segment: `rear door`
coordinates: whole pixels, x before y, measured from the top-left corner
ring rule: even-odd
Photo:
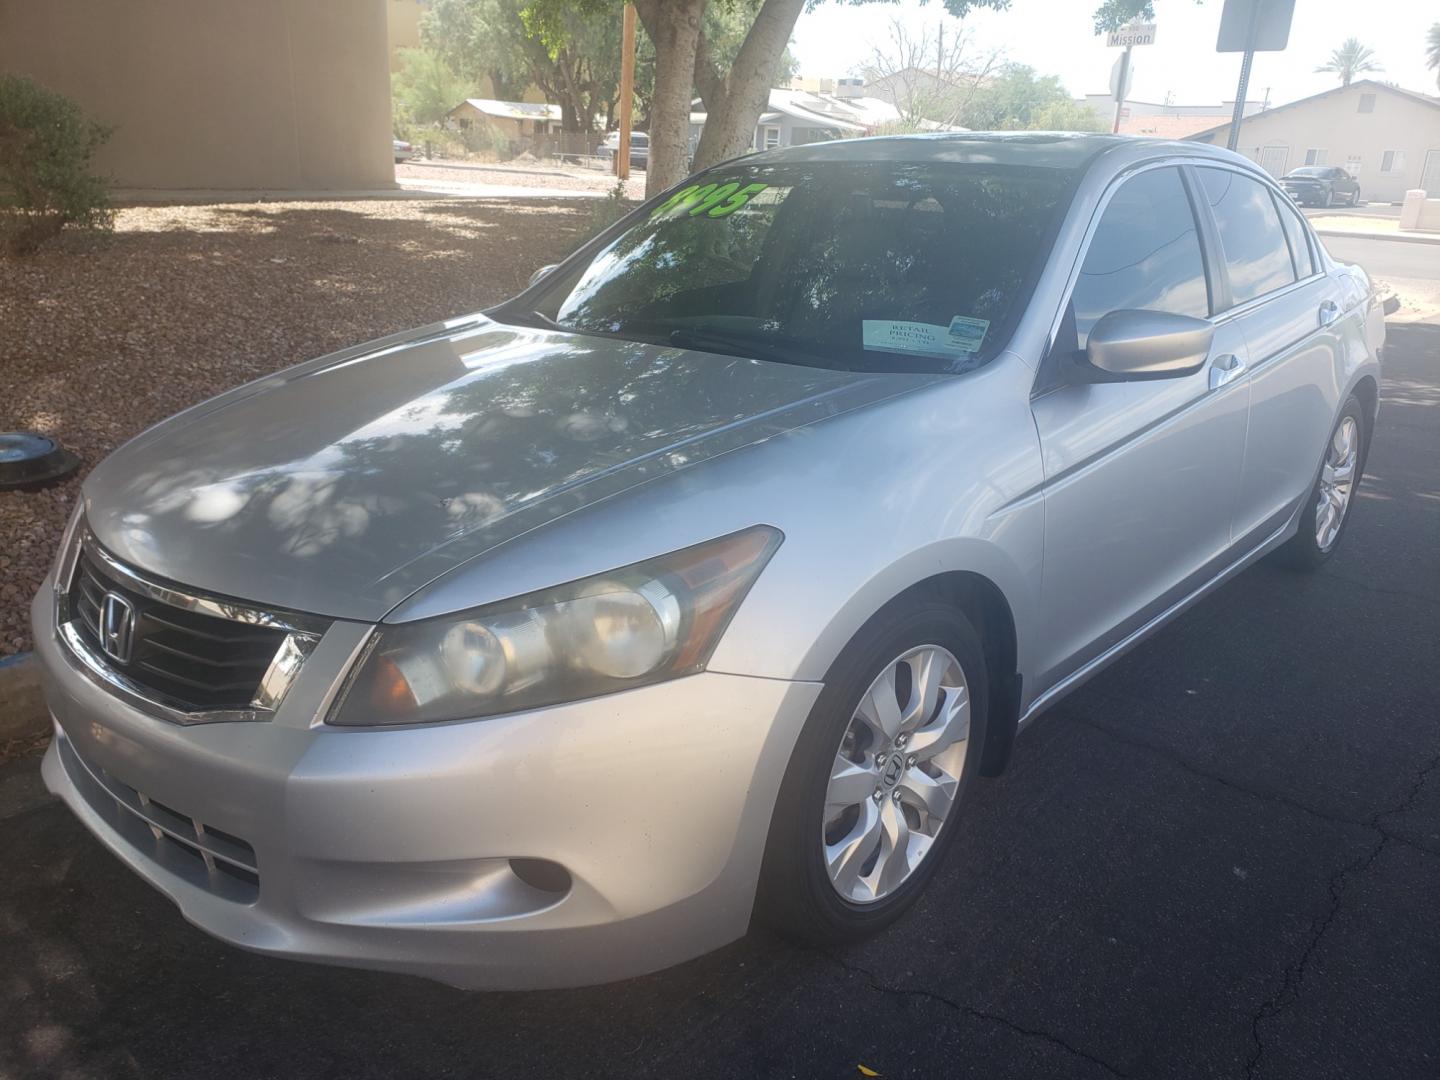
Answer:
[[[1343,369],[1338,330],[1342,298],[1336,285],[1324,274],[1308,228],[1286,198],[1254,174],[1219,165],[1194,168],[1213,217],[1229,293],[1228,309],[1218,314],[1216,324],[1238,326],[1246,342],[1250,371],[1250,423],[1234,515],[1235,536],[1240,544],[1254,544],[1285,524],[1303,496],[1309,494],[1337,408]]]
[[[1197,197],[1180,166],[1162,165],[1132,174],[1112,187],[1094,222],[1032,404],[1044,460],[1046,517],[1042,595],[1044,629],[1036,690],[1040,694],[1107,650],[1215,572],[1228,558],[1232,509],[1242,463],[1248,405],[1244,339],[1237,325],[1218,326],[1209,360],[1199,372],[1182,378],[1135,382],[1083,383],[1063,377],[1070,357],[1083,349],[1093,323],[1114,309],[1143,309],[1207,318],[1222,304],[1205,264],[1206,234],[1197,226]]]

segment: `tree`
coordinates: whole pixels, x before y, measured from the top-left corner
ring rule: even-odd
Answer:
[[[454,70],[474,83],[489,79],[498,97],[518,100],[532,82],[552,102],[560,106],[564,131],[594,131],[597,114],[609,117],[618,93],[620,37],[618,20],[585,4],[564,4],[540,19],[525,0],[436,0],[421,22],[422,41],[446,60]]]
[[[899,128],[918,131],[926,120],[948,126],[958,124],[960,115],[978,87],[999,62],[1000,50],[980,50],[962,20],[938,21],[933,31],[928,27],[914,33],[902,20],[892,18],[886,42],[876,46],[862,73],[868,83],[884,82],[887,96],[899,113]]]
[[[1339,74],[1342,86],[1349,86],[1357,73],[1383,70],[1374,60],[1374,53],[1352,36],[1345,40],[1340,47],[1332,51],[1327,62],[1314,68],[1316,72],[1331,72]]]
[[[1434,23],[1427,32],[1426,57],[1427,67],[1436,72],[1437,86],[1440,86],[1440,23]]]
[[[450,110],[470,95],[471,85],[455,73],[440,55],[430,49],[420,48],[399,49],[400,68],[392,78],[392,94],[397,126],[438,124]]]
[[[1088,106],[1076,106],[1056,76],[1039,76],[1033,68],[1019,64],[1006,64],[996,76],[977,89],[961,114],[961,124],[972,129],[999,130],[1052,129],[1101,130],[1103,125]]]
[[[635,9],[656,50],[653,100],[650,111],[650,141],[646,194],[654,194],[684,178],[686,171],[687,128],[692,88],[699,94],[708,116],[693,164],[699,169],[748,150],[799,13],[819,0],[761,0],[728,71],[717,64],[711,43],[701,31],[709,5],[733,6],[743,0],[635,0]],[[567,13],[608,14],[616,25],[622,0],[528,0],[526,11],[548,33],[561,34],[560,23]],[[1105,0],[1095,17],[1097,29],[1108,29],[1152,11],[1150,0]],[[1009,9],[1011,0],[937,0],[947,13],[960,19],[976,8]],[[883,2],[879,0],[846,0],[850,3]]]

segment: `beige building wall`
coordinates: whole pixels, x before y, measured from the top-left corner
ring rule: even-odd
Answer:
[[[427,7],[425,0],[385,0],[386,6],[390,68],[392,73],[400,69],[399,49],[420,47],[419,23]]]
[[[98,167],[122,187],[154,189],[374,189],[394,186],[385,0],[0,0],[0,70],[27,76],[76,100],[87,112],[116,130],[98,157]]]
[[[1411,94],[1397,92],[1367,80],[1343,89],[1246,118],[1241,129],[1239,150],[1277,174],[1305,165],[1307,150],[1324,150],[1324,164],[1349,168],[1360,182],[1362,200],[1400,203],[1406,190],[1421,187],[1422,173],[1431,150],[1431,177],[1440,162],[1440,102],[1430,103]],[[1207,140],[1224,146],[1227,132],[1223,128]],[[1390,169],[1385,171],[1387,151]]]

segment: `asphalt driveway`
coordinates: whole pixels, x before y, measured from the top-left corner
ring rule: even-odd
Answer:
[[[861,1064],[885,1077],[1440,1077],[1440,473],[1440,328],[1394,330],[1379,428],[1345,548],[1318,576],[1300,577],[1260,564],[1042,718],[1021,740],[1011,773],[974,789],[964,832],[920,908],[885,936],[846,952],[802,951],[762,933],[678,969],[615,986],[563,993],[469,994],[410,979],[252,957],[209,940],[96,844],[62,807],[37,795],[34,757],[0,770],[0,1077],[568,1077],[856,1077]]]

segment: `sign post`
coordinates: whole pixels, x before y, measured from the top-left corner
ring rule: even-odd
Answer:
[[[1295,0],[1227,0],[1223,8],[1216,52],[1243,52],[1236,98],[1227,143],[1229,150],[1237,149],[1255,51],[1282,51],[1286,48]]]
[[[1106,47],[1124,47],[1112,90],[1116,101],[1115,111],[1112,126],[1112,133],[1118,133],[1131,77],[1131,58],[1133,47],[1154,44],[1156,27],[1154,23],[1131,23],[1107,33]]]

